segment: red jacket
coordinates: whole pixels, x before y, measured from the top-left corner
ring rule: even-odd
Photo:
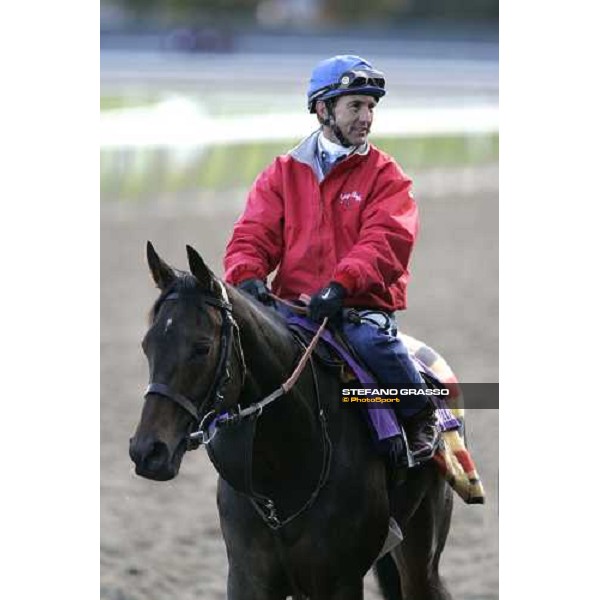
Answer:
[[[419,227],[417,206],[410,191],[412,182],[402,171],[393,158],[371,145],[336,164],[321,182],[316,161],[316,132],[287,155],[277,157],[272,164],[258,176],[250,191],[244,212],[236,223],[224,257],[225,280],[233,285],[252,277],[263,279],[279,266],[272,284],[273,293],[285,299],[297,299],[301,293],[311,295],[332,280],[339,282],[348,290],[345,306],[378,308],[389,311],[404,309],[406,305],[406,288],[409,277],[408,263]]]

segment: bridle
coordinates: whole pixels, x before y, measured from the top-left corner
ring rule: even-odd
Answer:
[[[145,390],[144,397],[154,394],[172,401],[188,413],[194,420],[194,430],[199,427],[202,431],[201,414],[202,408],[207,405],[213,407],[209,414],[217,412],[224,400],[226,387],[231,380],[230,361],[233,351],[237,354],[241,367],[242,387],[246,376],[246,366],[240,338],[239,328],[232,314],[232,306],[229,300],[225,286],[217,280],[221,297],[216,297],[206,292],[201,293],[202,302],[220,309],[221,314],[220,349],[219,357],[216,369],[216,375],[211,386],[204,399],[196,398],[191,398],[174,390],[166,384],[152,381]],[[179,300],[182,296],[176,291],[169,291],[159,302],[174,301]],[[202,420],[206,419],[206,415]]]
[[[220,337],[220,353],[214,381],[204,400],[191,398],[172,389],[166,384],[155,382],[149,384],[144,395],[154,394],[172,401],[188,413],[194,420],[194,431],[187,436],[187,450],[193,450],[202,445],[207,446],[212,441],[209,433],[211,422],[217,423],[221,426],[237,423],[241,420],[261,415],[264,408],[289,392],[297,380],[306,365],[310,361],[317,406],[317,415],[320,426],[323,451],[322,462],[318,481],[308,499],[292,514],[284,518],[280,517],[273,500],[252,490],[247,496],[258,513],[272,530],[276,531],[296,518],[312,506],[329,477],[332,454],[332,444],[328,433],[327,422],[324,409],[321,405],[316,374],[311,355],[328,321],[324,320],[290,377],[276,390],[261,400],[243,409],[239,406],[232,414],[219,414],[225,395],[225,388],[231,379],[230,364],[232,353],[236,351],[241,368],[241,387],[243,387],[247,372],[240,336],[239,327],[233,317],[232,308],[224,284],[217,280],[221,294],[220,299],[205,292],[201,293],[203,302],[220,309],[222,318]],[[167,291],[159,302],[179,300],[181,295],[176,291]],[[246,470],[251,469],[252,456],[246,458]],[[202,410],[207,405],[212,407],[201,419]]]

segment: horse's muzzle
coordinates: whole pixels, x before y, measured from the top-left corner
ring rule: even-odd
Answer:
[[[178,473],[181,460],[181,453],[177,453],[179,456],[172,456],[167,445],[163,442],[152,437],[146,436],[140,438],[136,436],[130,440],[130,444],[129,453],[130,457],[135,464],[135,471],[137,475],[153,480],[162,481],[173,479]]]

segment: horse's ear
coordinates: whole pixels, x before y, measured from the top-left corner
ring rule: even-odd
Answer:
[[[207,291],[213,291],[215,286],[214,285],[215,277],[211,270],[206,265],[201,257],[193,247],[186,245],[189,266],[191,272],[198,281],[203,289]]]
[[[158,256],[151,242],[148,240],[146,248],[147,259],[151,274],[154,281],[159,289],[164,290],[173,282],[176,277],[174,270]]]

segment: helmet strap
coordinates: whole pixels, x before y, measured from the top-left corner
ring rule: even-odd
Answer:
[[[324,101],[326,106],[327,114],[324,124],[331,128],[333,133],[339,142],[342,146],[347,148],[353,146],[349,141],[343,134],[336,122],[334,112],[335,98],[331,98]]]

